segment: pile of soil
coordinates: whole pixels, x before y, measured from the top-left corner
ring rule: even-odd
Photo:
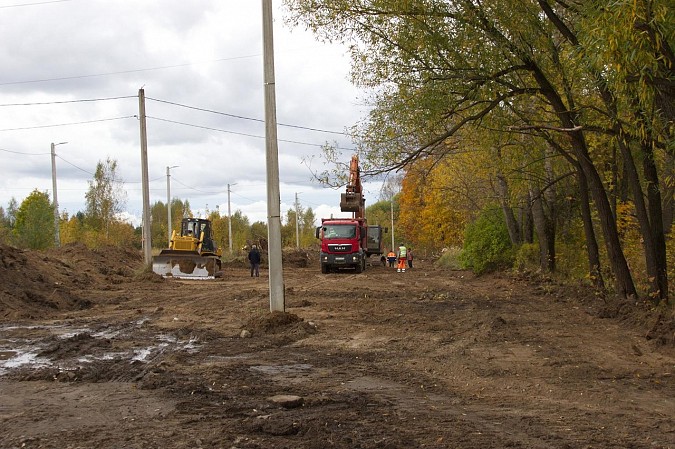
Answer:
[[[90,250],[84,244],[77,243],[42,252],[38,251],[22,250],[12,246],[0,245],[0,319],[6,320],[46,318],[60,312],[85,309],[92,305],[84,290],[94,287],[99,288],[131,281],[142,266],[142,256],[138,251],[108,247],[97,250]]]

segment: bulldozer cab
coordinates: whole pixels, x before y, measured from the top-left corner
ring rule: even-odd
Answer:
[[[187,218],[181,222],[181,236],[190,236],[200,240],[202,234],[207,226],[207,223],[202,221],[204,220]]]
[[[165,277],[170,276],[186,279],[209,279],[214,278],[221,268],[221,251],[217,246],[212,234],[211,220],[195,218],[184,218],[181,223],[180,231],[174,230],[171,240],[169,249],[162,250],[160,254],[153,258],[153,271]]]
[[[181,223],[181,227],[180,236],[194,239],[195,242],[201,242],[201,251],[215,251],[216,249],[212,236],[211,222],[205,219],[191,218],[184,218]]]

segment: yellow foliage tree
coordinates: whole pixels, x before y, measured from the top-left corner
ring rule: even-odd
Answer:
[[[407,172],[404,179],[399,200],[400,205],[399,228],[408,239],[407,243],[415,247],[430,250],[453,246],[461,246],[465,226],[482,205],[489,201],[492,195],[489,179],[492,173],[485,153],[468,149],[460,151],[453,151],[440,160],[424,159],[415,162]]]

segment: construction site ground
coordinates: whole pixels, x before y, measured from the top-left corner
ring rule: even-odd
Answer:
[[[270,313],[268,270],[253,279],[244,263],[226,265],[222,278],[208,281],[165,280],[144,270],[141,253],[111,248],[93,251],[79,244],[45,252],[33,252],[0,245],[0,448],[247,448],[355,448],[370,449],[447,448],[675,448],[675,330],[671,311],[653,312],[641,302],[633,304],[597,297],[588,288],[564,286],[548,278],[501,273],[477,277],[468,272],[436,268],[431,260],[415,260],[415,267],[403,273],[376,264],[360,275],[348,272],[321,274],[314,252],[295,251],[284,256],[285,312]]]

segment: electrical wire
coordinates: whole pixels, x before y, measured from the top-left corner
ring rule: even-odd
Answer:
[[[183,104],[169,101],[146,97],[146,100],[150,100],[158,102],[200,111],[207,112],[230,117],[245,120],[253,121],[261,123],[265,123],[266,122],[262,119],[255,118],[232,114],[217,111]],[[293,128],[306,130],[347,136],[347,134],[343,132],[334,131],[296,125],[280,123],[276,123],[279,126],[289,127]]]
[[[60,3],[74,1],[72,0],[51,0],[49,1],[36,2],[19,4],[9,5],[0,6],[0,9],[19,7],[30,6],[44,5],[45,4]]]
[[[0,107],[19,106],[49,105],[56,104],[64,104],[75,103],[92,102],[113,100],[135,98],[139,97],[136,95],[130,95],[126,96],[122,96],[102,98],[87,99],[69,100],[65,100],[45,102],[18,103],[0,104]]]
[[[259,55],[249,55],[227,58],[222,58],[211,61],[198,63],[188,63],[137,69],[133,69],[95,74],[79,75],[50,78],[8,82],[0,83],[0,86],[28,84],[56,81],[65,81],[69,80],[91,78],[115,75],[123,74],[136,73],[167,69],[184,67],[199,64],[249,58],[261,56]]]
[[[31,155],[38,156],[49,155],[52,153],[29,153],[16,151],[0,148],[0,151],[2,151],[15,154],[26,155]]]
[[[40,105],[53,105],[92,102],[115,100],[124,99],[137,98],[137,95],[120,96],[88,99],[67,100],[44,102],[18,103],[12,103],[0,104],[0,107],[33,106]],[[266,123],[261,119],[234,114],[193,106],[170,101],[146,97],[146,100],[150,100],[158,102],[194,110],[216,114],[233,118],[261,123]],[[347,133],[323,129],[290,124],[277,123],[278,126],[337,135],[350,137]],[[260,136],[247,135],[251,137],[258,137]],[[212,130],[214,129],[206,128]]]
[[[64,162],[79,170],[92,176],[95,174],[84,169],[65,159],[57,154],[55,156],[62,160]]]
[[[110,121],[119,120],[131,118],[137,118],[137,115],[132,115],[128,116],[124,116],[104,119],[91,120],[87,121],[75,122],[59,124],[43,125],[28,127],[10,128],[0,129],[0,132],[37,129],[51,128],[54,127],[67,126],[93,123]]]
[[[252,134],[226,130],[199,125],[192,124],[184,122],[177,121],[151,116],[146,116],[146,118],[170,123],[175,124],[213,131],[237,135],[261,139],[265,139],[265,136],[256,135]],[[282,139],[276,139],[280,142],[289,143],[300,145],[312,146],[322,148],[325,144],[317,144],[297,141]],[[345,148],[345,150],[356,151],[355,149]]]

